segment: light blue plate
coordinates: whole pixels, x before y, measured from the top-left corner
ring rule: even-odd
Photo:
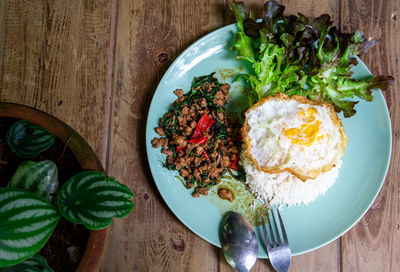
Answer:
[[[342,119],[344,127],[349,139],[348,145],[343,158],[343,165],[338,179],[325,195],[319,197],[309,205],[284,208],[282,213],[293,255],[301,254],[318,248],[337,238],[347,231],[363,216],[375,199],[385,179],[390,160],[392,139],[390,118],[384,98],[380,90],[375,90],[373,103],[361,101],[356,107],[357,113],[352,118]],[[179,56],[169,68],[160,82],[153,98],[148,115],[146,131],[146,144],[148,160],[153,177],[160,193],[169,207],[184,224],[195,233],[209,242],[219,247],[218,228],[222,217],[219,204],[210,197],[193,198],[190,193],[182,184],[177,177],[178,173],[169,171],[161,166],[166,157],[160,153],[160,149],[151,148],[151,140],[158,135],[153,131],[158,125],[158,121],[167,111],[176,97],[172,92],[176,89],[182,89],[187,93],[194,77],[208,74],[217,70],[217,75],[223,82],[232,83],[232,78],[226,75],[234,71],[247,70],[244,64],[237,61],[233,52],[228,49],[233,40],[235,29],[235,25],[229,25],[210,33],[193,44]],[[360,61],[354,69],[354,77],[358,78],[372,75],[367,67]],[[259,257],[266,258],[266,253],[260,244]],[[238,87],[235,82],[232,87],[233,91]],[[256,230],[260,235],[260,227]],[[223,70],[226,68],[234,70]]]

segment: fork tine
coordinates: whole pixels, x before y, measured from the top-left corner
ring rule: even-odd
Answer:
[[[281,246],[282,244],[281,238],[280,237],[280,233],[278,227],[277,220],[275,218],[274,212],[271,208],[271,212],[273,220],[273,221],[276,237],[276,244],[277,246]],[[272,233],[272,230],[271,231]]]
[[[279,210],[277,210],[277,212],[279,219],[282,233],[284,241],[284,244],[287,245],[288,243],[287,235],[285,229],[283,222],[283,221],[279,212]]]
[[[266,245],[267,249],[268,252],[271,248],[270,242],[268,238],[268,235],[264,219],[263,213],[261,212],[262,227],[264,235]]]
[[[271,225],[274,224],[273,220],[270,219],[272,219],[271,216],[272,210],[270,210],[270,213],[268,217],[268,223],[269,229],[271,236],[270,235],[271,239],[271,245],[272,247],[276,247],[277,245],[273,230]]]
[[[267,251],[268,257],[273,268],[277,271],[288,271],[291,264],[291,252],[288,241],[282,218],[279,211],[277,207],[270,207],[269,211],[268,216],[269,233],[267,233],[267,228],[265,225],[263,213],[261,216],[264,235],[267,242]],[[274,211],[276,209],[277,216],[275,216]],[[277,218],[279,218],[279,224],[277,219]]]

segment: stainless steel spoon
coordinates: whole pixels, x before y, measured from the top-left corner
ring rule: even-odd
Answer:
[[[241,214],[234,212],[229,212],[223,219],[220,230],[220,240],[225,257],[228,263],[236,270],[240,272],[248,272],[256,262],[258,253],[258,244],[257,237],[253,229],[253,228]]]

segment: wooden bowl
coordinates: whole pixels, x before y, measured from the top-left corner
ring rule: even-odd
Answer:
[[[64,143],[69,141],[68,146],[78,161],[82,169],[104,172],[103,166],[92,149],[84,139],[74,130],[62,121],[51,115],[39,110],[23,105],[11,103],[0,103],[0,117],[4,117],[27,120],[48,130]],[[78,267],[77,271],[87,272],[98,271],[104,260],[109,244],[111,232],[111,225],[110,227],[100,230],[90,231],[88,242],[86,249]]]

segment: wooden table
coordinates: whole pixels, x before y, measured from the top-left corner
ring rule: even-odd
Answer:
[[[103,271],[231,271],[220,250],[195,235],[176,218],[163,201],[150,174],[145,151],[145,127],[147,111],[157,84],[172,61],[189,45],[207,33],[233,22],[226,0],[212,1],[170,0],[125,0],[80,1],[64,0],[0,0],[0,101],[15,102],[35,107],[57,116],[78,131],[89,143],[98,154],[108,173],[129,186],[135,193],[135,210],[125,220],[114,220],[113,233],[107,257],[103,266]],[[298,12],[314,17],[324,13],[331,14],[336,24],[345,31],[364,30],[367,36],[374,36],[381,41],[363,59],[375,74],[393,75],[396,83],[384,93],[391,116],[393,131],[393,150],[390,169],[385,183],[378,197],[366,215],[352,229],[339,239],[315,251],[294,257],[291,271],[400,271],[400,210],[399,173],[400,85],[400,0],[363,1],[359,0],[288,0],[279,2],[286,6],[286,13],[291,14]],[[259,259],[252,271],[272,271],[268,261]],[[261,5],[264,1],[246,1],[249,6]]]

